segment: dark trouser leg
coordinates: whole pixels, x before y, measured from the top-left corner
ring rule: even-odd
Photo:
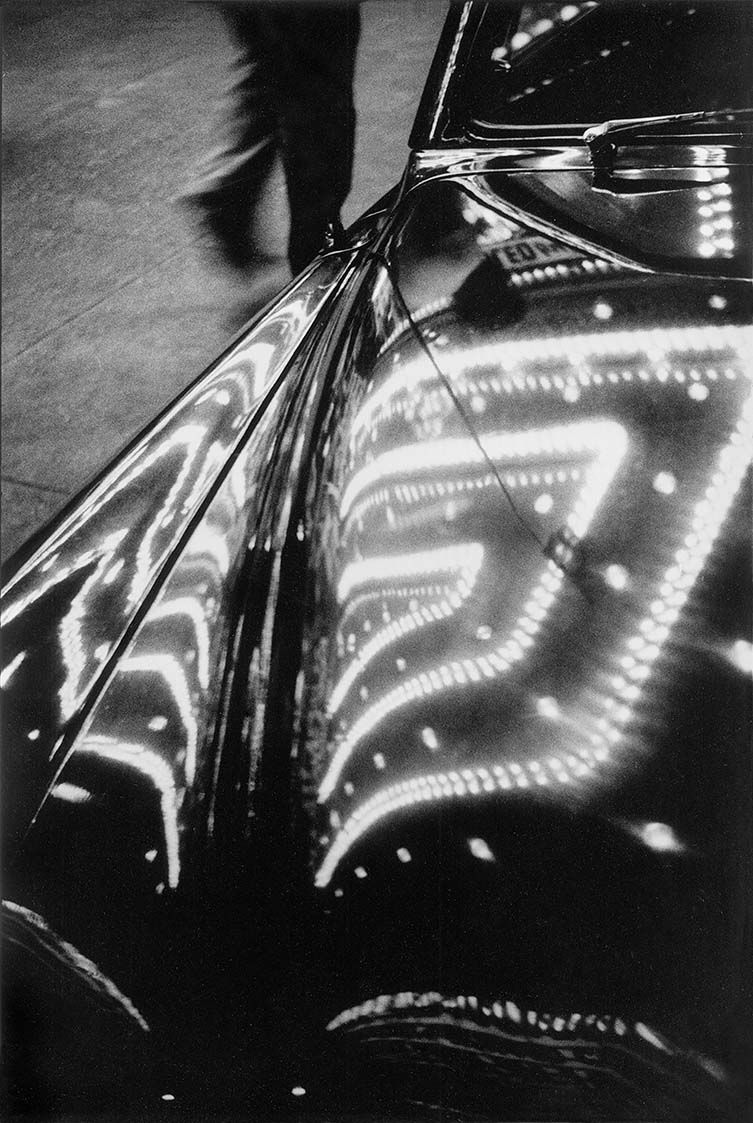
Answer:
[[[281,4],[273,18],[278,35],[280,70],[278,79],[279,111],[283,156],[291,216],[289,259],[293,274],[298,272],[321,250],[328,223],[339,222],[341,209],[351,187],[355,128],[355,110],[353,102],[353,79],[360,28],[360,15],[356,5],[320,5],[307,3],[298,5]]]
[[[276,151],[278,125],[275,83],[276,62],[268,38],[262,4],[230,3],[220,7],[238,52],[234,65],[234,75],[227,93],[227,106],[223,144],[215,159],[215,173],[220,184],[243,185],[251,195],[256,194],[271,168]]]
[[[227,91],[219,147],[209,158],[198,183],[188,200],[202,212],[204,220],[229,261],[242,266],[254,256],[248,229],[262,188],[273,166],[278,142],[278,130],[274,82],[275,60],[271,53],[261,5],[229,3],[220,7],[237,50],[233,77]]]

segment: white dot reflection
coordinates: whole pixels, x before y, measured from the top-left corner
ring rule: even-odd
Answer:
[[[714,294],[709,299],[708,303],[711,308],[715,310],[724,310],[727,306],[727,299],[720,294]]]
[[[16,671],[26,658],[26,652],[20,652],[14,657],[8,665],[4,668],[0,674],[0,687],[4,689],[8,685]]]
[[[291,1094],[296,1097],[303,1097],[306,1093],[306,1089],[302,1086],[294,1086],[291,1090]]]
[[[539,514],[546,514],[551,511],[553,504],[553,499],[550,493],[541,493],[535,501],[534,506],[535,511]]]
[[[627,587],[629,578],[628,572],[624,567],[617,565],[610,565],[605,572],[605,582],[612,588],[618,591],[622,591]]]
[[[731,651],[731,657],[732,661],[738,669],[748,674],[753,674],[753,643],[745,640],[738,640],[733,645]]]
[[[376,768],[380,770],[384,770],[386,766],[386,762],[384,757],[382,753],[376,753],[373,757],[374,764]]]
[[[672,474],[668,472],[660,472],[653,480],[653,489],[660,494],[666,495],[670,495],[675,492],[677,484],[676,477]]]
[[[89,790],[76,785],[65,782],[57,783],[51,790],[49,794],[53,797],[71,803],[86,803],[91,799],[92,794]]]
[[[683,853],[686,848],[669,825],[659,822],[649,822],[635,827],[635,833],[649,848],[658,852],[669,853]]]
[[[555,699],[551,697],[542,697],[537,700],[536,706],[536,710],[539,715],[549,720],[557,720],[560,716],[560,709]]]
[[[364,879],[368,876],[366,871],[364,867],[360,866],[355,868],[354,872],[356,877],[359,879]]]
[[[483,861],[492,862],[496,860],[486,841],[481,838],[475,837],[468,840],[469,848],[474,857]]]
[[[396,852],[398,859],[402,863],[406,864],[412,861],[412,856],[407,848],[401,846]]]
[[[709,391],[708,387],[699,383],[693,383],[688,389],[688,395],[692,400],[699,401],[705,401],[709,396]]]
[[[594,317],[602,321],[610,320],[613,315],[613,307],[604,301],[599,301],[594,305],[593,312]]]
[[[436,733],[432,727],[425,727],[422,731],[421,738],[425,746],[435,752],[439,747],[439,742]]]
[[[655,1047],[665,1052],[670,1052],[670,1050],[660,1036],[644,1024],[640,1022],[635,1022],[635,1029],[636,1033]]]

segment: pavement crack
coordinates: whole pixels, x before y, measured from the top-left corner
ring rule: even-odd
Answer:
[[[185,253],[185,249],[181,247],[146,269],[139,273],[131,275],[118,285],[109,290],[103,297],[84,308],[58,322],[51,328],[12,354],[6,357],[6,365],[18,359],[34,349],[41,343],[49,339],[62,329],[85,317],[95,309],[106,303],[119,293],[142,280],[152,276],[166,265],[181,258]]]
[[[71,490],[51,485],[44,484],[25,480],[3,473],[0,477],[0,481],[28,488],[62,496],[68,496]]]

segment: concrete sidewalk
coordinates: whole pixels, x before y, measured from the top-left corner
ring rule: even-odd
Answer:
[[[211,143],[232,50],[221,17],[211,4],[162,0],[13,0],[2,4],[4,40],[3,157],[3,254],[2,557],[6,557],[71,497],[132,436],[212,360],[254,307],[262,306],[289,279],[284,256],[287,220],[281,174],[276,174],[266,200],[262,241],[272,256],[269,267],[245,278],[213,270],[202,254],[199,235],[173,201]],[[354,186],[344,217],[349,223],[399,178],[407,156],[407,137],[446,10],[444,0],[373,0],[362,4],[363,30],[355,88],[359,119]]]

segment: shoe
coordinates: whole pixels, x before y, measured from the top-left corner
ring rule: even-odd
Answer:
[[[295,276],[310,264],[320,254],[347,248],[347,237],[339,217],[324,222],[315,223],[302,226],[299,222],[291,231],[288,252],[288,258],[292,275]]]

